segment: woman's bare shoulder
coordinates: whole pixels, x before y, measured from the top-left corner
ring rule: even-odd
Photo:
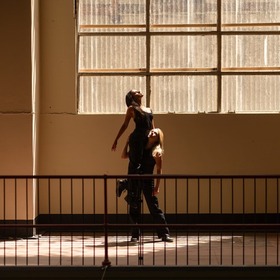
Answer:
[[[134,107],[133,106],[130,106],[127,108],[126,115],[132,116],[130,117],[134,117]]]

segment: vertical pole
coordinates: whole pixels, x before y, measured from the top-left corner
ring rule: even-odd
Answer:
[[[146,0],[146,106],[150,108],[150,104],[151,86],[150,65],[150,64],[151,56],[150,58],[151,52],[151,43],[150,24],[150,0]]]
[[[221,113],[222,101],[222,71],[221,73],[222,65],[222,38],[221,34],[222,16],[222,4],[221,0],[218,0],[217,3],[217,112]]]
[[[107,196],[107,177],[108,176],[104,175],[104,237],[105,241],[104,252],[104,256],[105,258],[103,262],[102,261],[102,265],[106,267],[111,265],[111,262],[109,261],[108,254],[108,213]]]

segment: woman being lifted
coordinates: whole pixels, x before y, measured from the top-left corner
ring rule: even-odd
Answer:
[[[147,136],[150,130],[154,128],[153,114],[151,109],[142,105],[142,100],[143,94],[138,90],[133,89],[128,92],[126,96],[126,101],[127,109],[124,121],[116,137],[112,146],[112,151],[116,151],[118,141],[127,128],[131,119],[133,119],[135,123],[135,127],[134,131],[130,134],[128,143],[130,152],[129,155],[129,160],[130,162],[128,170],[128,174],[141,174],[141,163],[143,156],[144,149],[146,145],[147,141]]]

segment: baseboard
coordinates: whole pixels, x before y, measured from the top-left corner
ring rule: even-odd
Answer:
[[[34,220],[7,220],[1,221],[0,219],[0,226],[1,224],[0,231],[0,237],[3,238],[13,238],[11,239],[18,238],[22,238],[31,237],[35,235],[36,229],[31,227],[24,227],[24,225],[31,225],[35,223]],[[17,227],[12,225],[16,225],[14,224],[18,225]]]
[[[41,231],[78,231],[104,231],[104,214],[99,214],[39,214],[35,220],[10,220],[0,221],[0,237],[3,238],[10,237],[14,238],[19,237],[30,237]],[[212,225],[220,225],[222,227],[227,224],[241,224],[250,226],[250,224],[279,224],[280,221],[279,214],[175,214],[166,214],[167,223],[175,225],[173,229],[179,230],[183,228],[180,225],[188,224],[197,225],[197,226],[207,224],[209,229]],[[115,215],[110,213],[107,218],[107,223],[117,225],[130,223],[128,215],[124,214]],[[153,222],[150,214],[142,214],[142,220],[144,224],[152,224]],[[24,227],[24,225],[29,225],[33,224],[40,225],[50,225],[52,226],[40,227],[37,229],[30,227]],[[55,224],[68,225],[61,227],[54,227]],[[121,227],[124,231],[129,230],[129,228]],[[77,225],[83,225],[83,228],[78,228]],[[15,224],[20,225],[19,227],[11,226]],[[4,228],[3,225],[7,225]]]

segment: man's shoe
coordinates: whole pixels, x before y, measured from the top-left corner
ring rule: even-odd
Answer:
[[[166,234],[162,237],[162,241],[167,242],[173,242],[173,239],[169,236],[171,235]]]
[[[116,193],[117,197],[120,197],[123,191],[127,190],[128,183],[127,179],[118,179],[117,182],[116,189]]]
[[[139,239],[140,238],[135,237],[131,237],[131,238],[130,242],[133,243],[137,243]]]

